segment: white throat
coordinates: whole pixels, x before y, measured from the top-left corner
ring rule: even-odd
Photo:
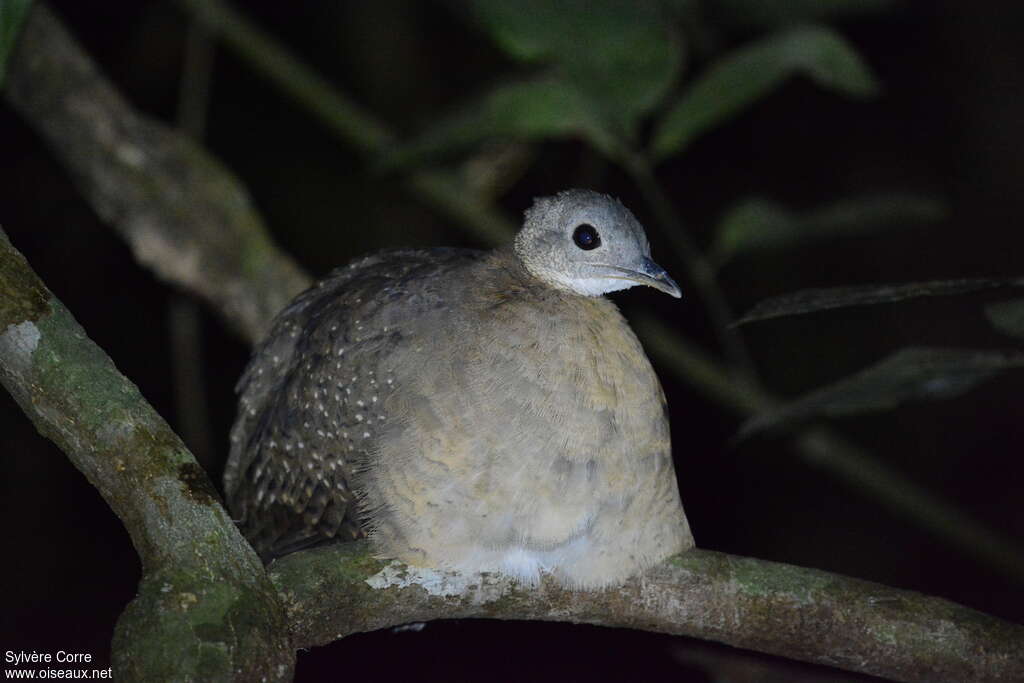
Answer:
[[[640,283],[617,277],[592,277],[574,278],[546,273],[544,280],[559,288],[567,290],[580,295],[593,297],[630,288],[638,285]]]

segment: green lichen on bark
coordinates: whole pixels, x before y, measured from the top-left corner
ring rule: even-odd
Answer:
[[[43,435],[53,440],[83,472],[125,524],[143,561],[144,575],[138,594],[119,623],[114,650],[115,676],[120,680],[289,680],[295,660],[280,599],[251,547],[246,543],[221,505],[207,476],[163,419],[147,404],[136,387],[118,371],[108,356],[88,339],[85,332],[0,232],[0,316],[9,323],[0,332],[0,379]]]
[[[113,647],[115,671],[124,679],[142,681],[156,680],[209,681],[291,680],[290,644],[280,636],[287,629],[270,605],[274,602],[265,589],[229,580],[211,581],[204,571],[169,567],[149,574],[140,585],[139,595],[122,614],[116,629]]]
[[[794,602],[809,604],[813,603],[816,593],[827,592],[833,583],[827,575],[800,568],[766,563],[746,558],[735,558],[728,562],[728,569],[739,590],[745,595],[752,598],[758,597],[765,598],[782,596]]]
[[[538,587],[523,587],[494,575],[461,576],[462,593],[449,594],[439,589],[435,579],[445,574],[374,560],[365,541],[329,546],[288,556],[268,567],[274,582],[285,595],[294,642],[299,647],[325,643],[356,632],[410,622],[444,618],[538,619],[630,627],[698,637],[784,656],[907,681],[1024,680],[1024,628],[942,600],[831,573],[697,549],[674,556],[618,587],[599,591],[573,591],[546,579]]]
[[[0,333],[10,326],[27,321],[33,321],[49,312],[49,291],[40,283],[36,286],[23,286],[19,284],[26,281],[27,275],[34,275],[30,267],[22,255],[14,249],[6,235],[0,228],[0,292],[5,293],[0,299]],[[36,279],[32,276],[29,281]]]

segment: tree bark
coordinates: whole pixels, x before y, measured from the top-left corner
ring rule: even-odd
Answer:
[[[142,397],[135,386],[117,371],[109,357],[91,342],[72,316],[44,285],[0,229],[0,380],[43,435],[55,442],[98,490],[125,525],[142,562],[144,575],[137,596],[121,616],[115,634],[113,661],[118,680],[290,680],[295,658],[280,599],[256,555],[232,522],[207,476],[171,429]]]
[[[12,58],[3,94],[6,101],[39,131],[98,214],[114,228],[132,248],[137,260],[167,281],[203,298],[248,340],[260,338],[273,316],[310,282],[292,259],[274,245],[245,188],[229,171],[185,135],[138,114],[104,78],[44,2],[37,2],[31,10]]]
[[[295,642],[298,647],[321,645],[351,634],[407,623],[449,618],[531,619],[624,627],[689,636],[901,681],[1024,681],[1024,628],[938,598],[813,569],[697,549],[673,557],[617,588],[585,593],[568,590],[546,578],[538,588],[525,588],[497,575],[466,575],[425,569],[374,559],[364,540],[288,555],[270,566],[271,577],[284,597]]]

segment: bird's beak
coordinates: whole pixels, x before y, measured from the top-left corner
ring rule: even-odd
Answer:
[[[637,269],[614,266],[610,267],[624,274],[626,278],[640,284],[652,287],[668,294],[676,298],[681,298],[681,290],[677,284],[664,269],[648,257],[643,257]]]

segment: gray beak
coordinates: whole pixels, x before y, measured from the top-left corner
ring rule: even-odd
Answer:
[[[668,274],[664,269],[649,258],[645,256],[642,266],[642,277],[639,281],[666,293],[676,298],[681,298],[682,294],[678,285]]]
[[[667,273],[664,269],[648,257],[643,257],[638,269],[633,269],[616,266],[611,267],[625,274],[628,278],[640,284],[652,287],[668,294],[676,298],[681,298],[681,291],[678,285]]]

